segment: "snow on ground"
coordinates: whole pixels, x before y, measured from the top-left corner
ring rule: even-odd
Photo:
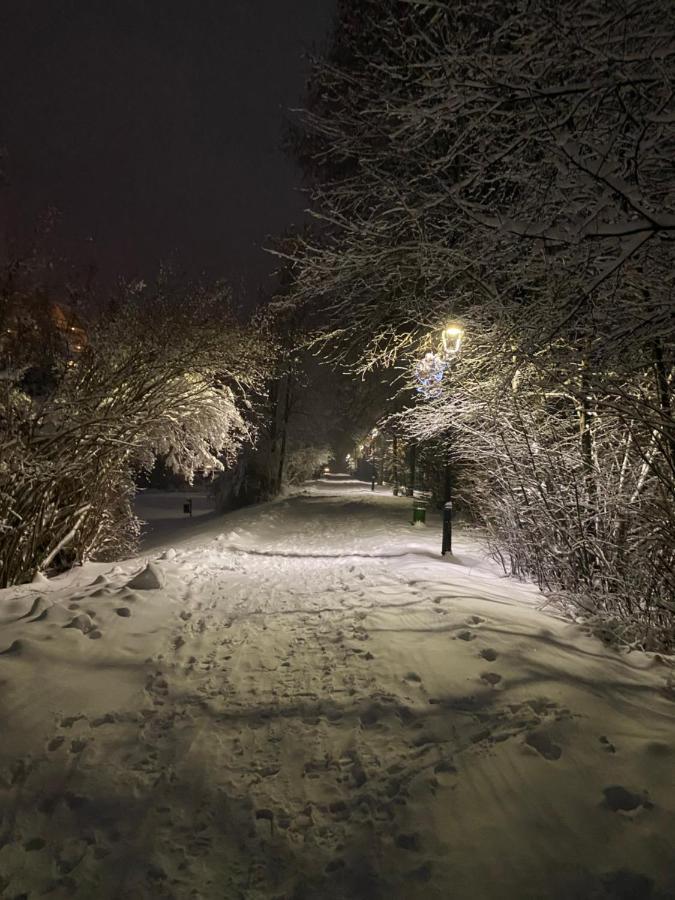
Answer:
[[[181,542],[116,565],[92,563],[66,576],[0,592],[0,896],[4,898],[173,898],[190,900],[350,898],[462,899],[675,898],[675,699],[670,662],[653,654],[613,652],[577,625],[542,609],[544,599],[532,588],[505,580],[466,534],[456,536],[454,558],[440,558],[440,525],[410,526],[410,501],[347,479],[315,481],[295,497],[180,527]]]
[[[190,534],[194,534],[196,529],[207,532],[216,517],[213,500],[206,489],[193,489],[185,491],[174,491],[151,489],[143,490],[137,494],[134,503],[134,512],[143,521],[142,534],[142,546],[144,550],[159,546],[170,540],[179,540]],[[192,500],[192,515],[184,513],[184,503]]]

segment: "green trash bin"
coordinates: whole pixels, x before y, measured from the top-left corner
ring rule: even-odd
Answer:
[[[425,524],[427,504],[425,500],[415,498],[413,501],[413,508],[412,523],[413,525],[420,524]]]

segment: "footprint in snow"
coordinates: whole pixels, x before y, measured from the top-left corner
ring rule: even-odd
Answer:
[[[109,724],[114,724],[116,720],[114,716],[110,713],[107,713],[102,716],[92,721],[92,726],[97,728]]]
[[[373,706],[360,715],[359,720],[363,728],[370,728],[377,724],[379,717],[377,711]]]
[[[639,793],[631,791],[620,785],[613,785],[603,788],[604,800],[604,805],[613,812],[631,812],[641,807],[645,809],[653,809],[653,803],[650,802],[647,791],[643,791]]]
[[[418,852],[421,850],[421,843],[419,833],[400,833],[396,839],[396,847],[409,851]]]
[[[490,662],[494,662],[498,658],[498,654],[494,649],[490,648],[486,648],[480,652],[480,656],[485,660]]]
[[[44,839],[37,837],[38,838],[33,838],[25,842],[24,846],[24,850],[28,852],[32,852],[37,851],[42,849],[47,845]]]
[[[562,748],[551,740],[548,734],[542,731],[535,730],[530,732],[525,739],[526,744],[536,750],[542,756],[546,759],[552,761],[558,760],[562,755]]]
[[[72,620],[66,625],[62,627],[67,628],[72,628],[78,630],[83,634],[86,635],[95,630],[95,626],[90,616],[86,613],[80,613],[72,618]]]
[[[345,867],[345,860],[341,858],[337,858],[328,862],[325,867],[325,872],[329,874],[339,870]]]

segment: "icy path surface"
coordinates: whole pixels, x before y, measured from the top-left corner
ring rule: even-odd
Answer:
[[[423,900],[546,900],[550,898],[662,900],[675,897],[675,699],[671,661],[650,654],[613,652],[577,625],[543,610],[543,599],[533,588],[508,582],[460,532],[452,559],[441,559],[439,523],[410,527],[410,502],[346,479],[315,482],[299,495],[202,523],[185,542],[121,564],[92,564],[59,579],[0,592],[0,898],[100,900],[264,900]]]

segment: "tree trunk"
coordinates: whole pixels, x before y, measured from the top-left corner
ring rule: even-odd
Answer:
[[[595,556],[590,546],[598,534],[598,497],[596,477],[594,462],[594,446],[592,424],[592,418],[594,413],[590,391],[588,367],[588,357],[582,361],[581,372],[581,395],[579,407],[579,427],[580,447],[584,473],[584,479],[586,508],[582,522],[582,526],[586,545],[584,549],[584,562],[589,583],[592,582],[595,565]]]
[[[280,490],[282,485],[287,445],[288,427],[291,409],[293,381],[291,373],[287,373],[284,377],[284,399],[280,431],[281,433],[280,448],[276,484],[277,484],[276,493]]]
[[[671,389],[661,339],[657,338],[654,343],[654,365],[658,394],[659,407],[664,420],[664,439],[665,453],[670,469],[671,477],[675,475],[675,431],[673,430],[671,400]]]

